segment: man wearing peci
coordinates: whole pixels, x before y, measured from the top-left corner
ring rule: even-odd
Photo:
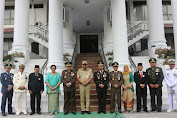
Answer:
[[[43,75],[39,73],[39,65],[35,65],[34,72],[35,73],[31,73],[29,76],[29,80],[28,87],[30,95],[31,112],[30,115],[36,114],[35,113],[35,98],[37,98],[37,113],[40,114],[41,114],[41,107],[40,109],[41,101],[41,94],[43,93],[44,89],[44,82]]]

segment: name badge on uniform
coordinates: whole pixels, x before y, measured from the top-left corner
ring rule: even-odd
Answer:
[[[38,80],[41,80],[41,78],[38,78]]]
[[[89,72],[86,77],[89,78],[90,76]]]

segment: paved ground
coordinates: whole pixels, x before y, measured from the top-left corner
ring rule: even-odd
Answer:
[[[124,113],[122,114],[126,117],[124,118],[173,118],[177,117],[177,112],[168,113],[165,111],[164,111],[160,113],[156,112],[151,112],[147,113],[143,112],[137,113],[136,112],[132,113]],[[57,118],[57,116],[60,118],[62,118],[61,115],[58,115],[55,117],[55,115],[49,115],[48,113],[44,113],[40,115],[34,114],[36,115],[30,116],[29,114],[27,115],[18,115],[20,116],[13,115],[9,115],[6,117],[3,118],[54,118],[54,117],[56,118]],[[68,118],[72,118],[72,116],[70,115],[68,115]],[[116,117],[114,116],[113,118],[122,118],[118,116]],[[1,116],[0,116],[1,118],[3,117]],[[65,118],[67,118],[66,115]],[[64,113],[59,113],[62,114]],[[91,117],[93,118],[93,116]]]

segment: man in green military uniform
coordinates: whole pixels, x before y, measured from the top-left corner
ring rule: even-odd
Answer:
[[[116,62],[115,62],[112,64],[114,71],[111,71],[109,75],[109,77],[111,85],[111,102],[110,113],[113,113],[115,110],[115,95],[117,92],[117,99],[118,109],[119,113],[122,113],[121,106],[121,86],[123,82],[123,76],[122,72],[118,71],[118,65],[120,65]]]
[[[72,68],[72,64],[71,62],[67,62],[65,63],[66,69],[67,70],[63,70],[62,73],[61,80],[63,84],[64,88],[64,100],[65,98],[64,103],[64,115],[68,114],[69,112],[69,107],[71,108],[70,110],[75,116],[76,112],[75,97],[75,93],[76,89],[75,86],[75,82],[77,78],[77,76],[74,71],[75,70],[70,69]]]
[[[149,84],[150,93],[151,99],[151,106],[152,110],[151,110],[152,112],[156,110],[159,112],[161,112],[162,102],[162,82],[164,78],[162,70],[160,67],[156,67],[156,60],[155,58],[151,58],[149,61],[151,67],[146,70],[147,74],[148,74]],[[155,102],[155,97],[157,97],[157,105]]]
[[[108,72],[104,70],[104,66],[102,65],[105,64],[101,61],[100,61],[97,63],[98,67],[98,71],[94,73],[94,81],[96,85],[96,89],[98,97],[98,107],[99,105],[98,109],[98,113],[99,115],[102,111],[105,115],[106,113],[106,99],[108,86],[109,80],[109,74]]]

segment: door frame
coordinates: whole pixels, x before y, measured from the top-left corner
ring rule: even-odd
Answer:
[[[98,52],[99,54],[100,47],[102,40],[102,33],[77,33],[77,37],[76,41],[77,47],[77,53],[80,54],[80,36],[83,35],[98,35]]]

